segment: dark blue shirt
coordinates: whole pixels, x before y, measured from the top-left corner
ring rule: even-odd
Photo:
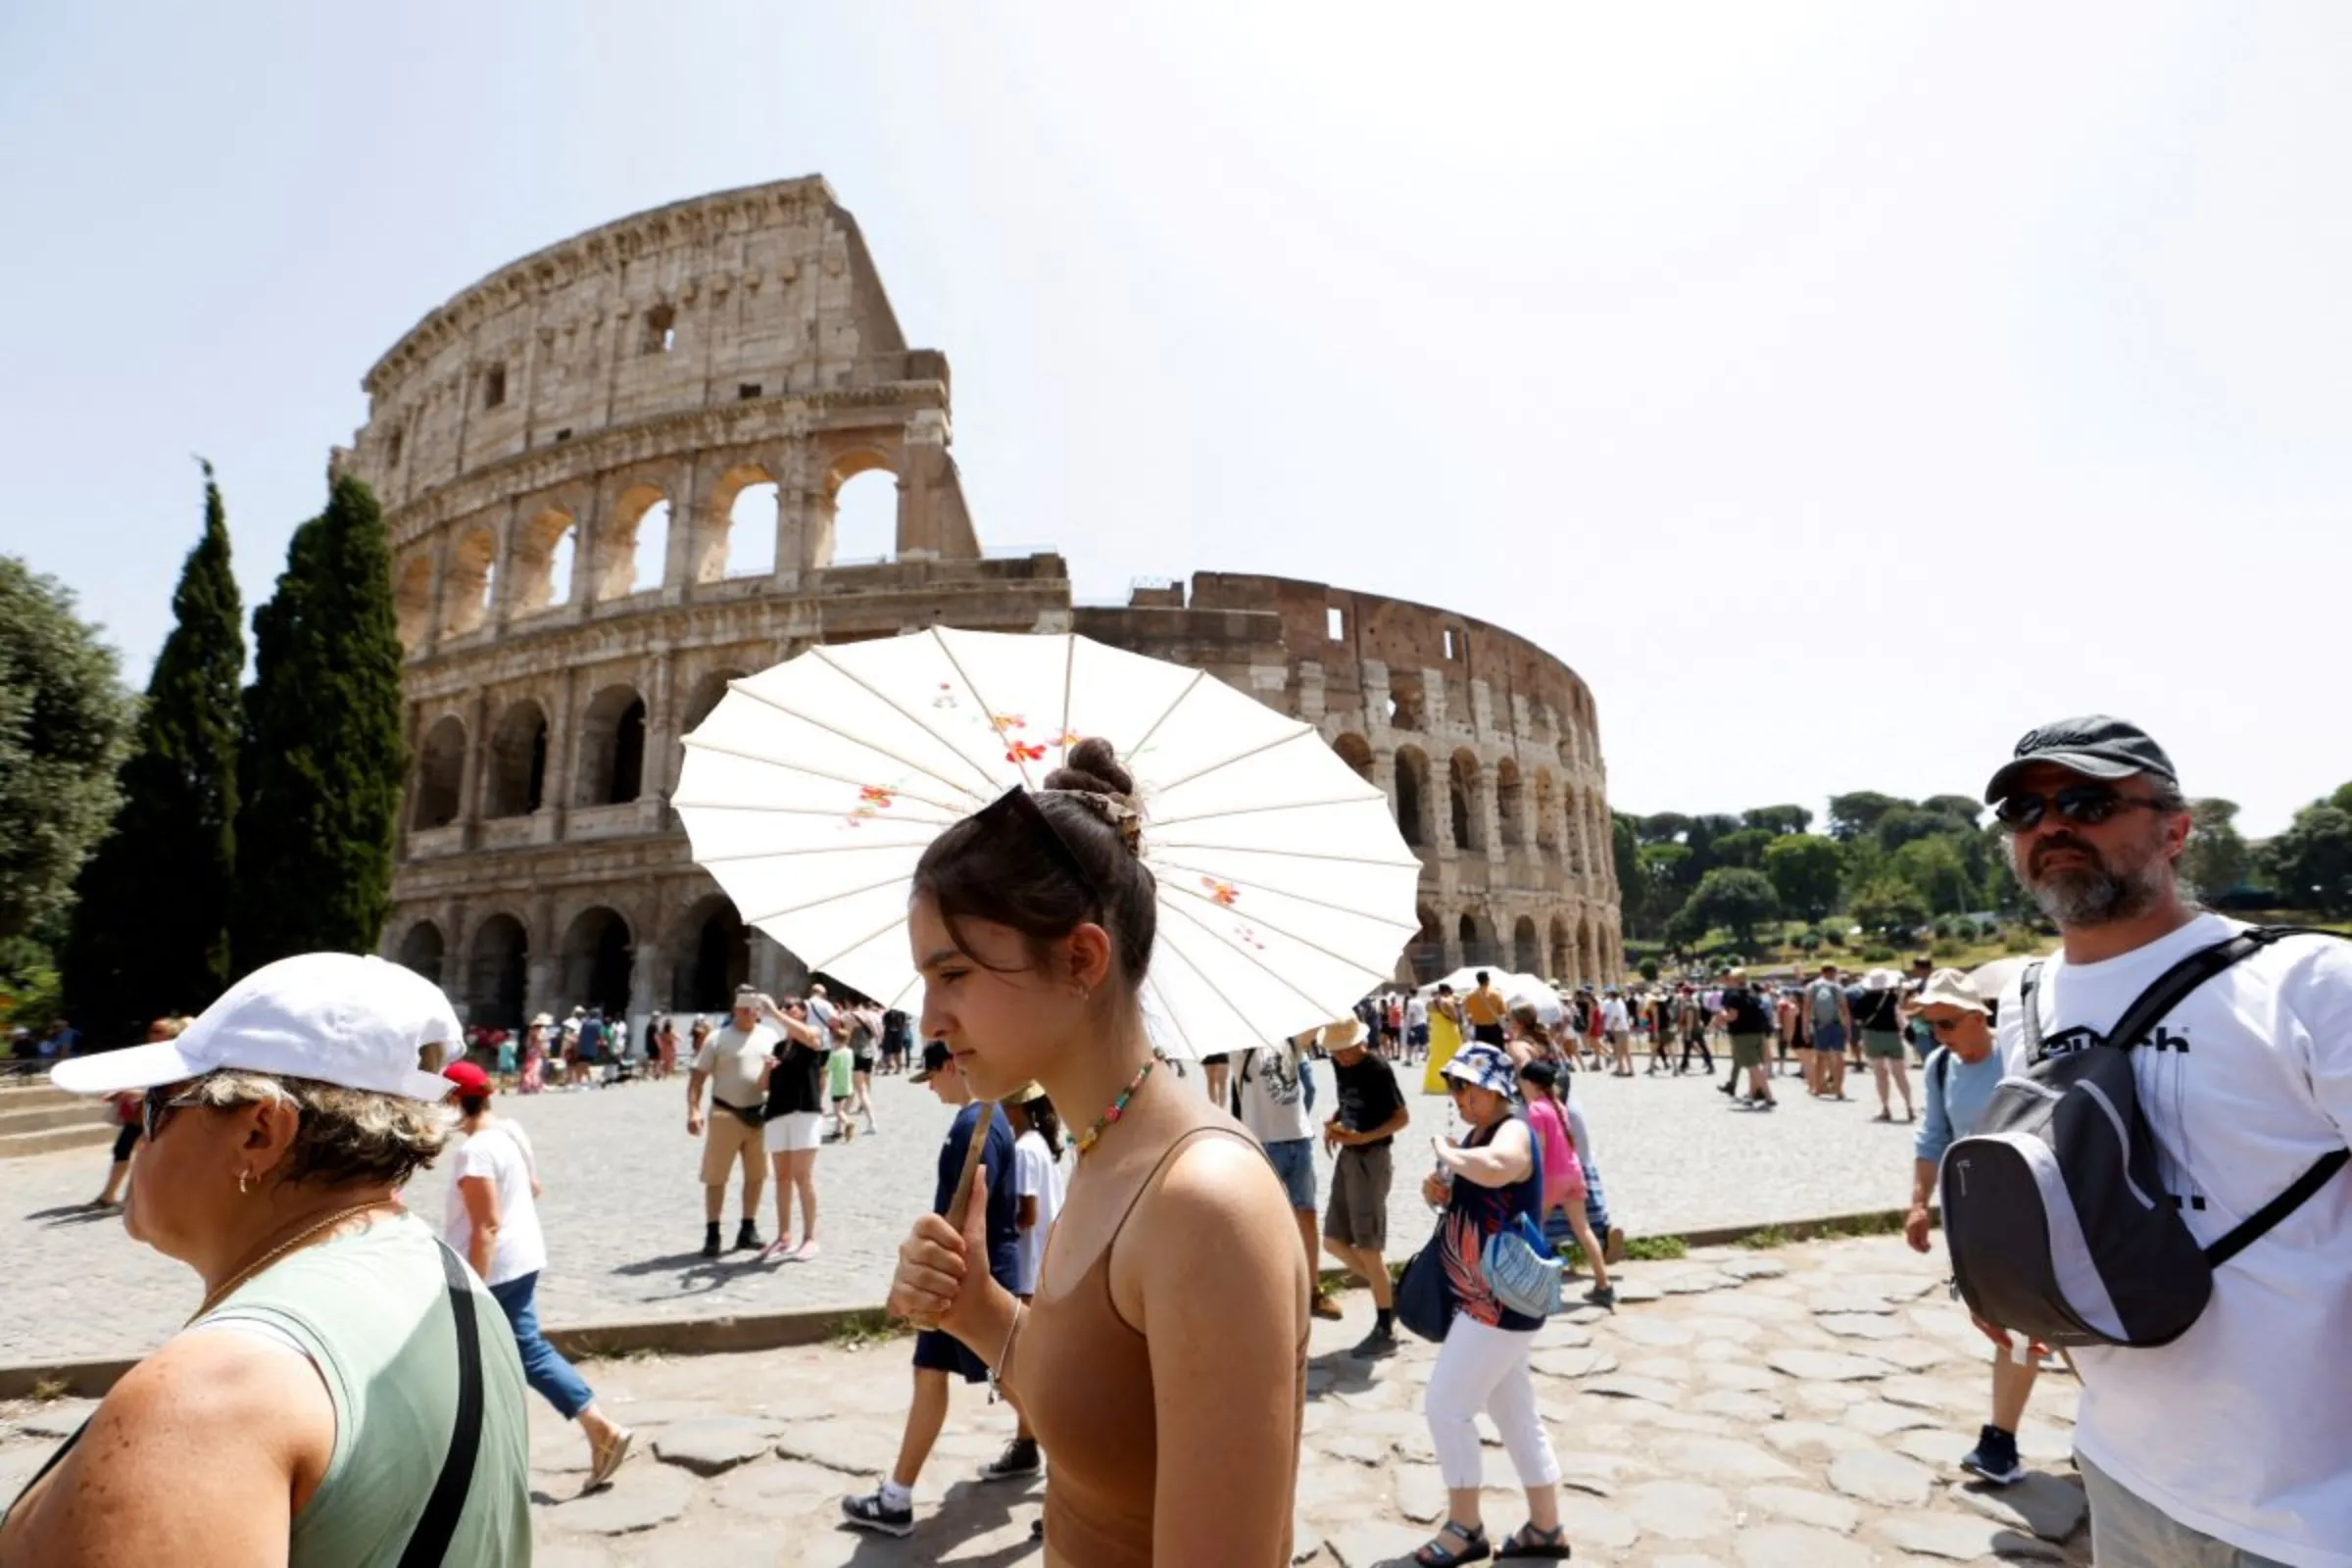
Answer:
[[[1541,1181],[1540,1158],[1522,1180],[1499,1188],[1485,1187],[1456,1172],[1451,1183],[1447,1205],[1435,1235],[1454,1310],[1463,1312],[1480,1322],[1511,1332],[1530,1332],[1541,1327],[1544,1320],[1511,1310],[1494,1296],[1484,1275],[1482,1256],[1486,1242],[1520,1214],[1541,1223]],[[1492,1143],[1502,1127],[1522,1118],[1516,1113],[1487,1129],[1474,1129],[1462,1142],[1463,1148],[1480,1148]]]
[[[1018,1195],[1016,1191],[1015,1141],[1005,1116],[1000,1110],[992,1119],[983,1156],[988,1185],[987,1233],[990,1272],[999,1284],[1011,1291],[1017,1277],[1018,1224]],[[972,1131],[983,1107],[977,1102],[960,1108],[944,1142],[938,1159],[938,1171],[933,1212],[946,1216],[959,1179]]]

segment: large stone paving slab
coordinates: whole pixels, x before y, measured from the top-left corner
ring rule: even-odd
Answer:
[[[891,1077],[877,1082],[879,1135],[822,1151],[817,1166],[825,1256],[810,1264],[758,1266],[744,1253],[703,1261],[696,1146],[684,1133],[683,1079],[508,1100],[502,1107],[530,1128],[548,1189],[541,1205],[552,1257],[538,1297],[545,1321],[559,1326],[878,1305],[901,1239],[930,1199],[936,1147],[950,1117],[925,1092]],[[1825,1102],[1787,1093],[1775,1117],[1735,1114],[1702,1077],[1619,1079],[1581,1073],[1574,1078],[1617,1222],[1635,1236],[1800,1220],[1900,1203],[1909,1182],[1909,1128],[1872,1123],[1860,1102]],[[82,1208],[102,1181],[103,1149],[9,1161],[0,1176],[0,1255],[9,1258],[10,1310],[0,1322],[0,1364],[137,1354],[169,1337],[201,1295],[193,1275],[125,1237],[119,1217]],[[1628,1274],[1627,1306],[1689,1291],[1715,1316],[1748,1293],[1733,1287],[1741,1276],[1776,1282],[1777,1257],[1728,1249],[1717,1256]],[[1906,1328],[1937,1279],[1922,1270],[1909,1297],[1883,1288],[1888,1280],[1911,1281],[1900,1246],[1867,1249],[1803,1289],[1877,1302]],[[1392,1252],[1401,1256],[1427,1236],[1431,1220],[1411,1181],[1398,1181],[1391,1207]],[[1447,1127],[1449,1111],[1442,1100],[1413,1093],[1406,1148]],[[446,1176],[427,1171],[411,1186],[411,1205],[438,1224]],[[1330,1103],[1329,1068],[1320,1066],[1319,1103]],[[1962,1344],[1973,1332],[1964,1319],[1944,1329]],[[771,1197],[762,1199],[761,1231],[773,1227]]]
[[[2064,1460],[2042,1461],[2020,1487],[1995,1492],[1971,1483],[1951,1464],[1979,1422],[1987,1362],[1981,1356],[1930,1379],[1850,1367],[1801,1303],[1866,1274],[1887,1295],[1910,1255],[1852,1241],[1779,1250],[1786,1275],[1661,1298],[1580,1327],[1555,1323],[1537,1335],[1535,1381],[1563,1475],[1561,1509],[1580,1562],[1657,1568],[1831,1568],[2008,1560],[2089,1562],[2081,1488]],[[539,1561],[576,1568],[783,1563],[790,1568],[1036,1562],[1027,1532],[1044,1498],[1041,1484],[979,1485],[976,1472],[1011,1433],[1011,1412],[962,1391],[916,1494],[919,1529],[906,1543],[859,1537],[837,1527],[840,1499],[868,1489],[895,1454],[908,1385],[905,1343],[871,1347],[591,1363],[584,1369],[607,1407],[641,1430],[640,1448],[610,1493],[580,1497],[585,1443],[535,1399],[531,1419]],[[1315,1324],[1314,1364],[1333,1371],[1331,1391],[1311,1397],[1297,1505],[1300,1561],[1326,1567],[1397,1562],[1446,1516],[1446,1498],[1419,1409],[1435,1348],[1415,1341],[1384,1363],[1352,1364],[1343,1353],[1366,1327],[1368,1301],[1352,1293],[1344,1322]],[[0,1408],[0,1480],[29,1473],[63,1431],[79,1406]],[[1488,1432],[1483,1510],[1497,1537],[1526,1516],[1508,1460]],[[2072,1380],[2045,1377],[2030,1422],[2041,1449],[2062,1446],[2075,1403]],[[1771,1327],[1721,1359],[1697,1360],[1696,1324],[1728,1317]],[[1794,1288],[1798,1317],[1751,1319],[1725,1308],[1774,1285]],[[1571,1373],[1594,1354],[1624,1363],[1623,1373]],[[1939,1296],[1922,1295],[1919,1312],[1959,1312]],[[1695,1343],[1674,1348],[1675,1329],[1692,1330]],[[1911,1262],[1932,1285],[1935,1260]],[[1628,1263],[1629,1279],[1664,1266]]]

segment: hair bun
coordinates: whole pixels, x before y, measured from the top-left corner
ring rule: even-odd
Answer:
[[[1135,788],[1131,774],[1119,763],[1114,748],[1105,738],[1090,737],[1081,740],[1068,754],[1064,765],[1054,770],[1044,782],[1045,789],[1101,795],[1132,807]]]

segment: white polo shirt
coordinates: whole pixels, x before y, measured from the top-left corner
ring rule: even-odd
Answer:
[[[2082,1452],[2124,1487],[2179,1521],[2234,1546],[2300,1568],[2352,1568],[2352,1402],[2344,1361],[2352,1349],[2352,1168],[2344,1169],[2286,1220],[2217,1270],[2210,1304],[2188,1333],[2165,1348],[2075,1349],[2083,1387],[2074,1440]],[[2328,1152],[2352,1141],[2352,942],[2300,936],[2264,950],[2197,989],[2131,1054],[2141,1108],[2158,1149],[2160,1177],[2197,1242],[2208,1246],[2278,1195]],[[2108,1028],[2166,968],[2244,926],[2209,913],[2153,944],[2094,965],[2046,960],[2035,997],[2046,1049],[2062,1052]],[[2002,1002],[1997,1049],[2013,1071],[2025,1064],[2020,981],[2012,979]]]

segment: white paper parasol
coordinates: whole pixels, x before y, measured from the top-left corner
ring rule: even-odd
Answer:
[[[1174,1054],[1198,1055],[1262,1044],[1347,1014],[1365,992],[1392,979],[1402,947],[1416,936],[1419,860],[1401,839],[1382,790],[1359,777],[1309,725],[1283,715],[1208,674],[1071,636],[934,630],[807,653],[732,686],[691,737],[675,802],[696,855],[750,922],[807,962],[892,1006],[920,1006],[906,926],[911,871],[935,835],[1018,784],[1038,787],[1082,736],[1107,739],[1137,781],[1145,859],[1158,882],[1159,935],[1144,1001],[1155,1039]]]

